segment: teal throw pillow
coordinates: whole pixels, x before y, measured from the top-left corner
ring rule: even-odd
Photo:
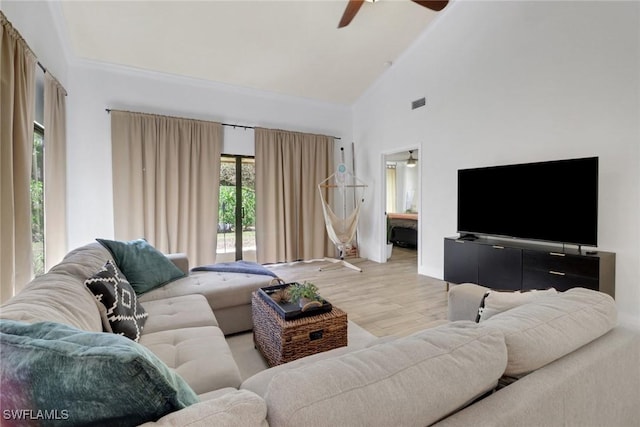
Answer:
[[[117,266],[122,272],[138,295],[140,295],[153,289],[167,284],[172,281],[185,276],[185,273],[177,267],[163,254],[143,239],[139,239],[126,242],[102,239],[95,239],[109,250],[112,255]]]
[[[67,325],[51,322],[43,322],[31,324],[9,320],[0,320],[0,373],[1,383],[0,406],[4,414],[14,414],[14,418],[23,417],[22,421],[16,420],[18,426],[26,419],[39,425],[68,426],[91,425],[132,426],[157,419],[169,413],[186,407],[199,401],[198,397],[185,381],[145,347],[123,336],[107,333],[86,332]]]

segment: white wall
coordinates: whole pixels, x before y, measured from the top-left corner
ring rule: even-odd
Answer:
[[[74,119],[69,124],[68,137],[69,220],[72,225],[69,232],[69,246],[73,248],[101,236],[113,238],[113,200],[111,162],[110,119],[105,108],[153,113],[251,126],[257,126],[325,134],[342,137],[337,146],[351,140],[351,113],[348,107],[289,97],[192,79],[91,62],[82,62],[71,67],[69,73],[68,115]],[[223,153],[253,155],[253,131],[239,128],[226,127]]]
[[[52,75],[65,87],[67,83],[68,57],[66,45],[62,41],[54,16],[55,10],[49,7],[47,2],[37,1],[2,0],[0,7],[7,18],[27,42],[41,64],[45,66]]]
[[[385,74],[354,106],[354,138],[358,147],[368,147],[357,152],[360,175],[378,189],[374,200],[364,206],[360,228],[377,231],[362,236],[363,255],[379,261],[383,260],[384,231],[382,189],[383,178],[382,153],[394,151],[399,146],[419,145],[421,186],[419,273],[439,278],[443,277],[443,238],[456,232],[456,173],[458,168],[591,156],[600,156],[599,223],[599,249],[617,252],[616,298],[623,321],[640,325],[640,36],[639,2],[476,2],[458,1],[450,3],[435,23]],[[410,102],[426,95],[426,107],[411,111]]]

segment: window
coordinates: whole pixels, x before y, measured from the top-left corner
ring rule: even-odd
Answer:
[[[33,270],[36,276],[44,274],[45,263],[44,246],[44,182],[43,160],[44,138],[44,127],[38,123],[34,121],[34,128],[32,168],[30,184],[31,206],[32,232]]]

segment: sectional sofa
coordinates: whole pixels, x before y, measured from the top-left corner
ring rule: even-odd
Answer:
[[[0,309],[2,402],[4,422],[17,421],[4,409],[29,409],[28,415],[55,418],[51,425],[63,425],[71,419],[88,424],[89,417],[104,416],[91,422],[106,425],[215,426],[428,426],[494,425],[499,426],[635,426],[640,418],[640,333],[617,326],[615,302],[605,294],[580,288],[556,295],[543,296],[476,323],[478,308],[489,290],[472,284],[454,286],[449,292],[449,322],[403,338],[367,336],[350,345],[265,370],[243,381],[224,336],[252,327],[249,309],[251,291],[270,282],[271,278],[231,273],[188,273],[188,261],[184,256],[170,257],[187,275],[141,295],[139,299],[148,316],[138,342],[106,332],[104,307],[84,284],[109,261],[115,262],[111,252],[94,242],[70,252],[61,263],[34,280]],[[81,393],[82,401],[78,406],[66,393]],[[62,353],[73,361],[69,364],[62,360]],[[44,407],[48,412],[32,412]]]

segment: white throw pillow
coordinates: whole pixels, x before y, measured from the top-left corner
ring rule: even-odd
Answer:
[[[544,290],[512,291],[488,291],[483,298],[480,305],[476,322],[484,321],[497,314],[521,305],[531,302],[540,297],[557,294],[555,287]]]

